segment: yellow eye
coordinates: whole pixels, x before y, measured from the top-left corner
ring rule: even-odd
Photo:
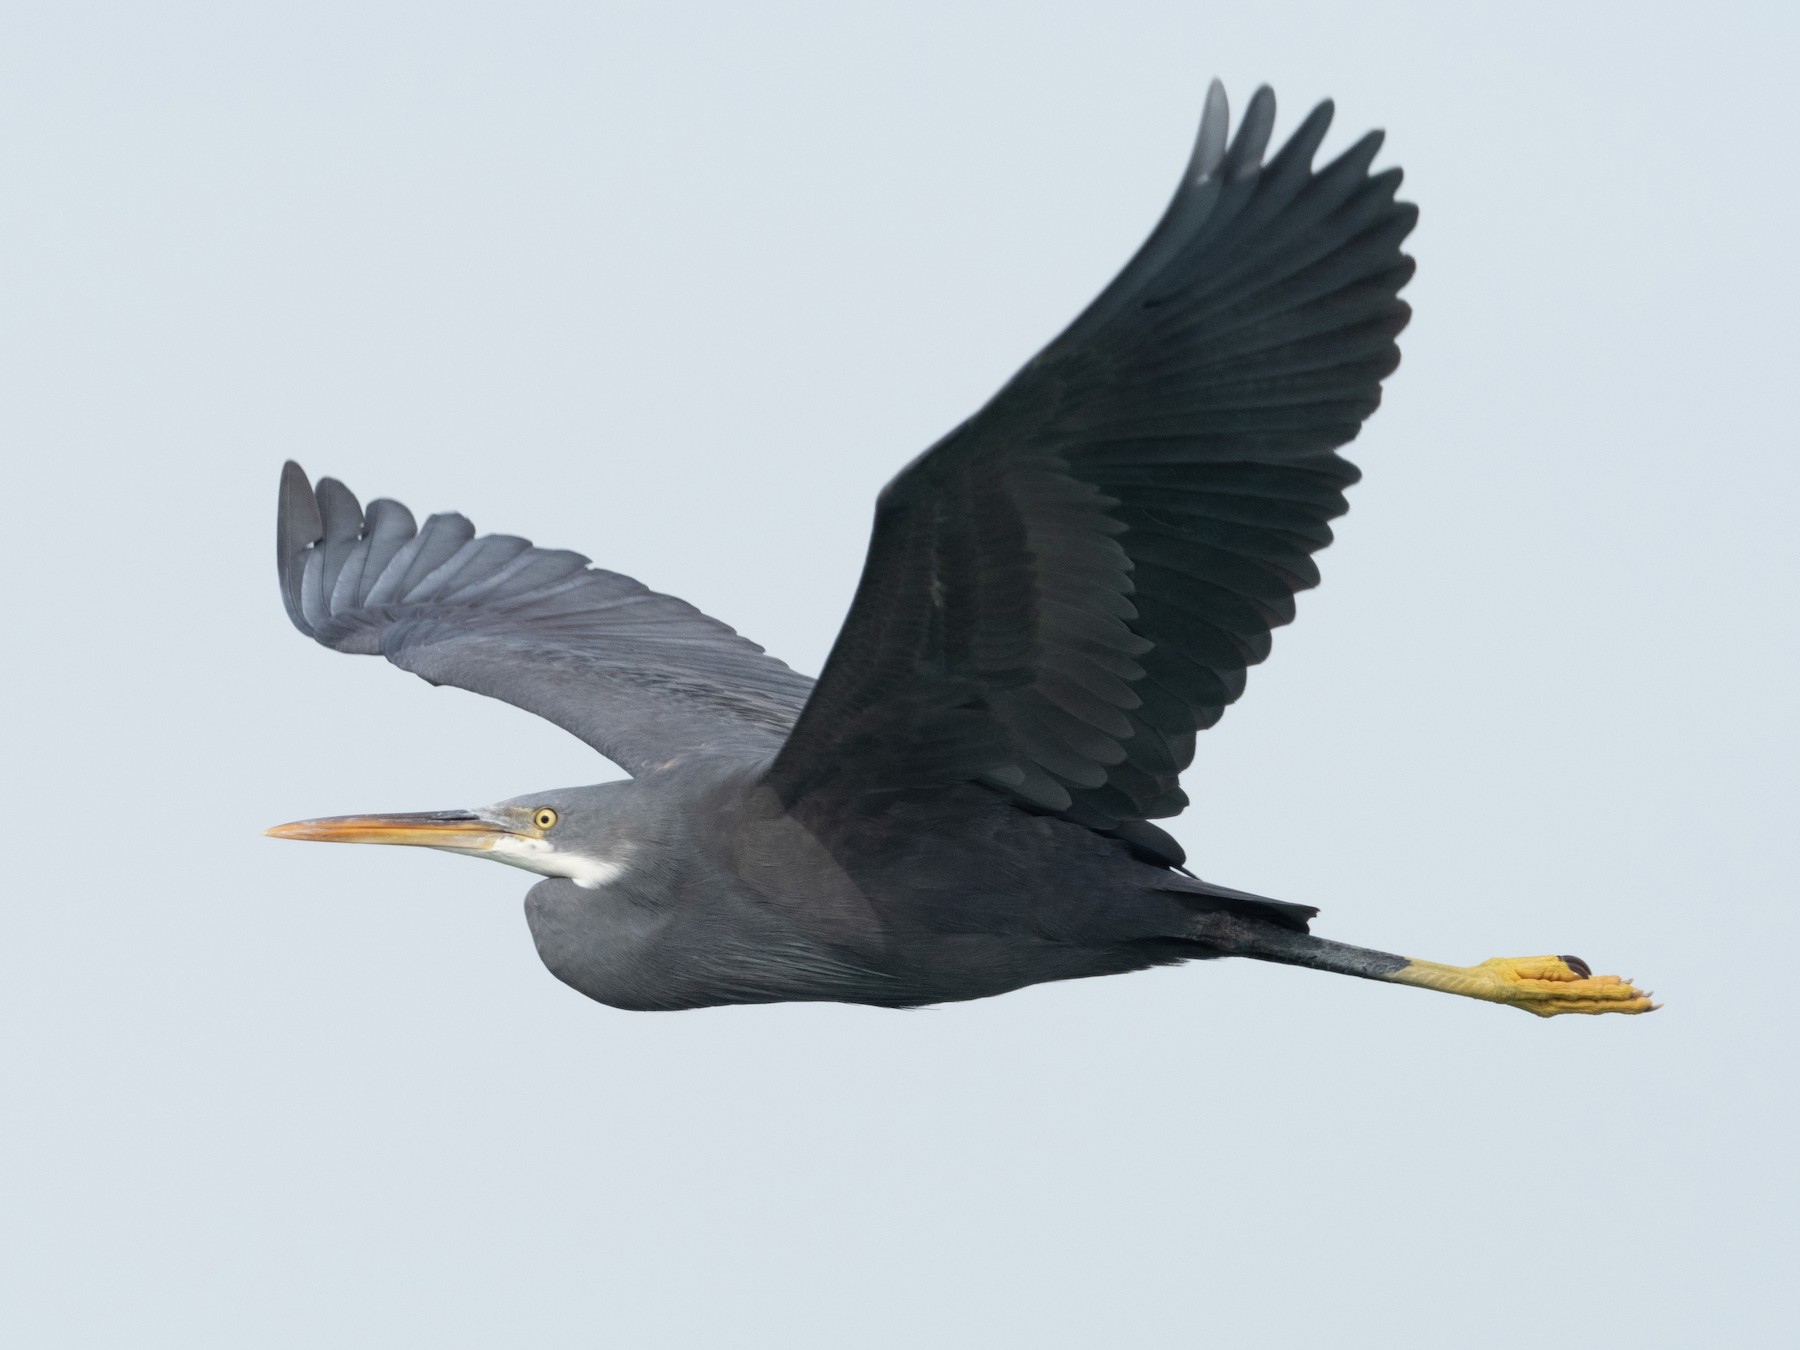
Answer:
[[[548,831],[557,823],[558,815],[556,811],[547,807],[537,809],[533,816],[533,824],[541,831]]]

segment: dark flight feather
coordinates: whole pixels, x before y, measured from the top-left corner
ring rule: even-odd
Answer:
[[[770,774],[785,799],[977,780],[1178,863],[1181,851],[1147,820],[1176,813],[1186,802],[1175,780],[1192,759],[1195,730],[1211,725],[1243,690],[1246,669],[1269,655],[1271,629],[1294,618],[1294,594],[1319,580],[1311,554],[1326,544],[1356,470],[1336,453],[1378,405],[1409,311],[1397,294],[1413,270],[1399,246],[1416,221],[1414,207],[1394,201],[1400,171],[1369,172],[1382,138],[1373,132],[1317,172],[1311,163],[1331,121],[1331,104],[1318,106],[1265,166],[1274,95],[1258,90],[1235,140],[1228,140],[1225,96],[1214,84],[1188,169],[1166,213],[1134,258],[1092,304],[980,411],[905,469],[881,494],[862,582],[820,680]]]

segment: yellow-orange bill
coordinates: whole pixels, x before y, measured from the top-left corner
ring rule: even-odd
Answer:
[[[498,839],[513,833],[505,827],[469,812],[439,812],[342,816],[299,821],[272,827],[264,832],[270,837],[310,841],[414,846],[488,851]]]

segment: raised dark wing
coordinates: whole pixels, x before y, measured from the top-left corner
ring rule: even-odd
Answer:
[[[435,684],[448,684],[504,700],[567,729],[635,776],[696,753],[766,758],[781,746],[813,682],[682,600],[648,590],[630,577],[593,568],[580,553],[536,548],[526,539],[477,533],[460,514],[433,515],[419,529],[407,507],[385,498],[363,510],[346,486],[328,477],[314,486],[292,461],[283,470],[278,519],[278,570],[286,610],[298,629],[337,651],[379,655]]]
[[[1271,630],[1293,618],[1295,593],[1318,582],[1312,554],[1327,543],[1357,470],[1336,453],[1376,407],[1410,309],[1396,297],[1414,269],[1400,249],[1417,211],[1395,200],[1400,171],[1368,172],[1382,138],[1373,132],[1318,173],[1310,165],[1332,116],[1329,102],[1314,110],[1270,163],[1260,163],[1275,118],[1273,93],[1259,89],[1229,147],[1224,91],[1213,83],[1191,162],[1162,221],[1115,282],[978,413],[904,470],[881,494],[865,569],[848,617],[812,696],[771,774],[790,799],[830,787],[858,791],[975,780],[1178,860],[1172,840],[1143,821],[1183,809],[1178,775],[1192,760],[1196,730],[1212,725],[1243,690],[1246,668],[1268,656]]]

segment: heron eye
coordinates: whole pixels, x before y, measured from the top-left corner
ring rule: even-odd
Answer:
[[[558,815],[556,811],[547,807],[540,808],[534,813],[533,820],[534,825],[541,831],[547,831],[557,823]]]

